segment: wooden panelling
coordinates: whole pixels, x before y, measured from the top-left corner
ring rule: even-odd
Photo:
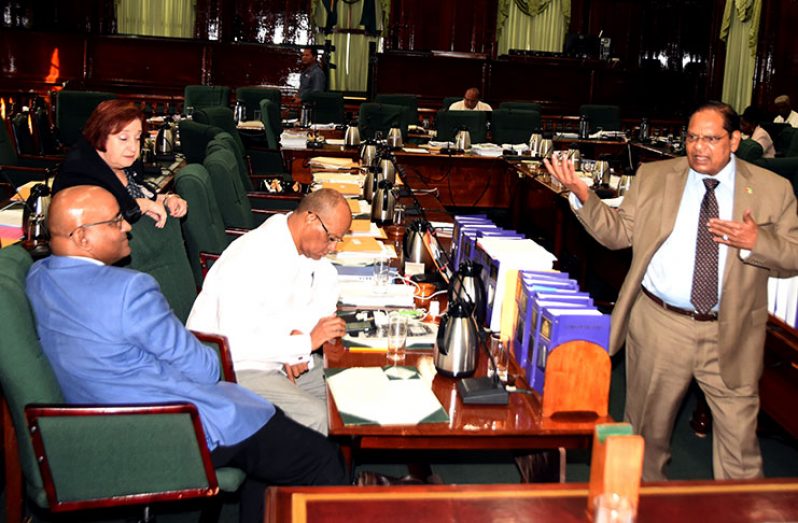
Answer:
[[[798,105],[798,39],[792,31],[798,26],[798,0],[763,0],[759,43],[757,57],[757,67],[753,101],[763,107],[772,109],[772,102],[775,97],[782,94],[790,95],[794,110]]]
[[[263,85],[286,85],[289,73],[300,71],[299,54],[297,50],[290,48],[252,44],[244,44],[233,43],[229,44],[218,44],[212,47],[211,65],[211,76],[217,83],[232,86]]]
[[[84,59],[84,37],[78,34],[62,33],[34,33],[22,30],[2,30],[0,34],[0,69],[2,73],[0,84],[5,88],[29,87],[35,89],[45,86],[57,85],[67,81],[81,81],[83,77]]]

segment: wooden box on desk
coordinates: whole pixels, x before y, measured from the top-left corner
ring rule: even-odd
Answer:
[[[574,340],[559,345],[551,352],[546,365],[542,396],[542,413],[544,417],[550,417],[555,414],[566,413],[584,413],[591,412],[600,417],[607,416],[611,367],[610,359],[606,350],[597,344],[581,340]]]
[[[638,435],[634,435],[630,423],[610,423],[596,426],[594,433],[587,510],[591,515],[594,511],[596,499],[603,494],[613,493],[628,499],[635,512],[638,505],[639,491],[642,472],[644,445],[644,439]]]

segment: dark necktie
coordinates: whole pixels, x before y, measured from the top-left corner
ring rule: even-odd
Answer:
[[[719,213],[717,200],[714,191],[720,181],[710,178],[703,178],[706,191],[701,204],[698,223],[693,280],[691,296],[691,302],[699,313],[706,315],[717,302],[718,288],[718,273],[719,245],[713,239],[706,225],[711,218],[717,218]]]

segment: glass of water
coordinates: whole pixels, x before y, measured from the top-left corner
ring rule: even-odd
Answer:
[[[390,268],[386,259],[380,258],[373,264],[373,273],[374,291],[378,294],[385,294],[387,293],[390,277]]]
[[[406,341],[408,325],[407,321],[407,317],[395,311],[390,314],[387,329],[387,358],[390,363],[397,364],[404,362],[406,354]]]

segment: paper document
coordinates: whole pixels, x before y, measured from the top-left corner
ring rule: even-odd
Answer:
[[[311,167],[320,167],[324,169],[346,169],[359,166],[359,163],[349,158],[319,156],[317,157],[311,158],[309,163]]]
[[[436,414],[442,413],[441,422],[448,419],[440,402],[434,394],[425,380],[419,379],[418,372],[396,373],[399,379],[391,379],[381,367],[354,367],[332,374],[335,369],[328,369],[327,382],[338,409],[344,419],[353,416],[357,420],[348,424],[361,423],[373,423],[381,425],[415,425]]]
[[[372,281],[357,281],[355,282],[339,282],[339,301],[343,304],[352,305],[360,307],[403,307],[412,308],[414,305],[414,286],[399,284],[390,284],[380,288],[381,292],[377,292],[377,287]]]

